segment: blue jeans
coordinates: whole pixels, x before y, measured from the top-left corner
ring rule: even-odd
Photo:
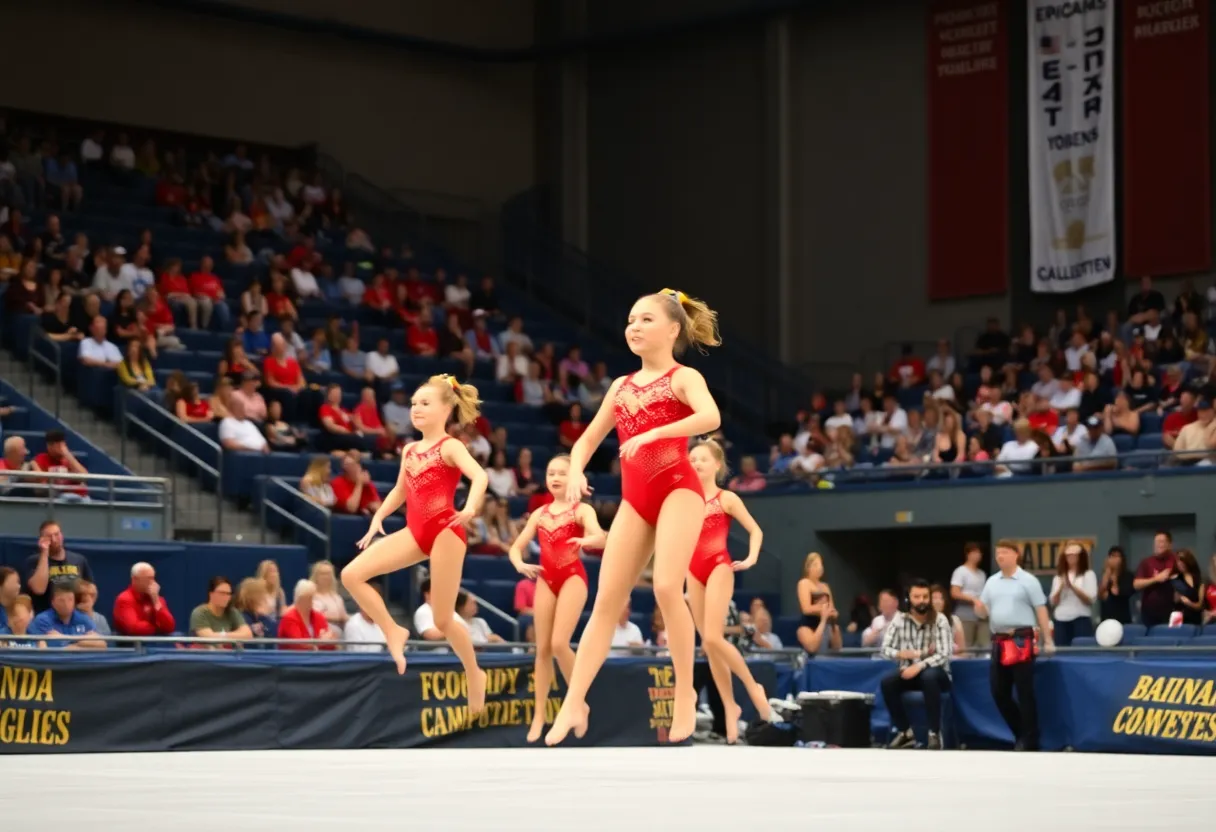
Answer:
[[[1094,637],[1094,630],[1092,619],[1088,617],[1081,617],[1070,621],[1063,621],[1055,620],[1054,625],[1054,641],[1059,646],[1070,646],[1074,639],[1081,637]]]

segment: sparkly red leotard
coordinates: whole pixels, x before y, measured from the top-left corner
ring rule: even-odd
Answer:
[[[622,498],[629,503],[644,521],[653,526],[657,523],[659,512],[667,495],[678,489],[687,489],[703,497],[703,491],[698,478],[688,459],[687,436],[656,441],[642,447],[630,458],[621,458]],[[653,429],[676,422],[693,414],[692,408],[678,399],[672,388],[671,378],[681,365],[677,365],[665,374],[645,385],[634,384],[632,374],[622,382],[615,397],[614,407],[618,438],[622,444],[632,437]]]
[[[580,557],[579,546],[571,542],[572,538],[581,536],[584,527],[577,517],[577,506],[556,513],[550,512],[546,505],[538,509],[541,515],[536,529],[541,552],[540,563],[542,570],[541,576],[555,596],[559,594],[565,582],[574,576],[580,578],[586,587],[589,581]]]
[[[723,492],[719,490],[713,497],[706,501],[703,525],[689,568],[690,575],[703,585],[707,585],[710,576],[717,567],[724,565],[729,567],[733,561],[727,549],[727,540],[731,518],[722,508],[720,499]]]
[[[407,526],[423,553],[429,556],[437,536],[445,529],[457,513],[454,507],[454,497],[461,478],[461,471],[442,460],[441,447],[451,436],[446,436],[425,451],[415,452],[416,442],[405,449],[403,463],[405,473]],[[467,536],[463,527],[458,526],[451,529],[461,540],[467,542]]]

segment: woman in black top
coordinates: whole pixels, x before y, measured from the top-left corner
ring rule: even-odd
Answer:
[[[1135,591],[1133,585],[1133,575],[1127,568],[1124,552],[1119,546],[1113,546],[1109,551],[1105,561],[1104,571],[1099,584],[1100,616],[1102,620],[1112,619],[1124,624],[1131,622],[1130,601]]]
[[[117,296],[109,322],[109,335],[113,340],[137,338],[139,331],[136,308],[133,293],[129,290],[123,289]]]
[[[1155,363],[1162,365],[1170,365],[1177,364],[1185,360],[1185,352],[1172,333],[1163,332],[1158,342],[1155,359]]]
[[[1202,625],[1203,613],[1203,577],[1194,554],[1188,549],[1180,549],[1177,553],[1178,567],[1178,575],[1172,582],[1175,592],[1175,610],[1183,613],[1183,624]]]
[[[1156,408],[1159,399],[1158,390],[1148,384],[1145,372],[1138,368],[1132,374],[1130,382],[1125,389],[1130,402],[1131,409],[1138,413],[1142,413]]]

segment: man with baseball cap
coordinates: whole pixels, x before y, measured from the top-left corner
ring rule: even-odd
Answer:
[[[1196,420],[1186,425],[1180,430],[1174,445],[1174,464],[1210,466],[1216,462],[1216,420],[1214,416],[1213,405],[1211,399],[1201,398],[1196,403]]]
[[[1086,433],[1079,437],[1072,454],[1076,460],[1073,464],[1073,470],[1077,472],[1087,472],[1116,469],[1118,464],[1116,458],[1118,451],[1112,439],[1106,432],[1103,417],[1096,415],[1092,415],[1085,421]]]

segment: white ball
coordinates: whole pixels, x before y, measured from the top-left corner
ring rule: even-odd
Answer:
[[[1119,621],[1112,619],[1108,619],[1101,622],[1097,628],[1095,635],[1097,643],[1103,647],[1111,647],[1119,645],[1123,636],[1123,626]]]

